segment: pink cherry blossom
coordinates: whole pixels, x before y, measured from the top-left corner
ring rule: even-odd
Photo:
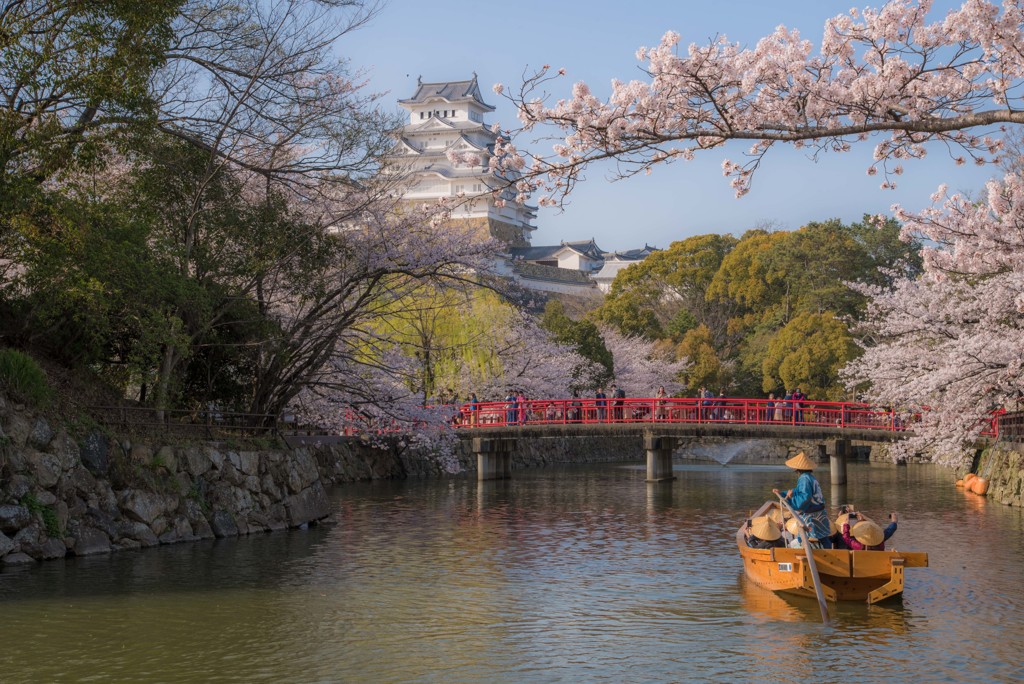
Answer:
[[[586,83],[574,83],[570,97],[554,100],[546,93],[556,77],[543,67],[506,95],[516,104],[523,134],[548,134],[558,146],[552,155],[540,154],[528,165],[531,188],[564,198],[589,164],[610,157],[617,160],[620,177],[648,171],[651,165],[689,158],[737,139],[755,142],[745,159],[722,165],[738,197],[748,192],[754,172],[773,145],[809,146],[819,153],[848,151],[852,143],[874,137],[876,165],[888,176],[904,170],[895,160],[924,158],[928,141],[962,149],[979,164],[1000,154],[1000,141],[967,132],[972,128],[1024,121],[1024,103],[1016,86],[1024,75],[1024,5],[971,0],[939,19],[930,18],[931,0],[893,0],[882,7],[839,15],[826,22],[818,46],[783,25],[748,49],[720,35],[704,45],[694,43],[681,50],[680,35],[668,31],[658,46],[641,48],[636,54],[648,79],[613,83],[607,100],[600,100]],[[527,156],[510,142],[504,146],[508,162]]]

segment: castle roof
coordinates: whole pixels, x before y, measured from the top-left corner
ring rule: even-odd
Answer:
[[[405,149],[399,154],[408,155],[414,155],[425,159],[446,157],[449,151],[461,146],[467,147],[473,150],[489,155],[494,152],[492,145],[482,145],[463,135],[460,136],[443,148],[437,147],[433,148],[419,149],[407,138],[403,137],[399,137],[395,149]]]
[[[658,248],[649,246],[645,242],[645,247],[630,250],[610,252],[604,253],[604,259],[607,261],[641,261],[654,252],[659,251]]]
[[[593,260],[599,261],[604,259],[605,252],[598,247],[593,237],[591,240],[562,242],[560,248],[567,248]]]
[[[420,104],[436,99],[453,102],[472,100],[482,108],[488,111],[495,111],[493,107],[484,102],[477,81],[477,76],[474,71],[471,80],[426,83],[418,79],[418,88],[411,98],[399,100],[399,104],[407,104],[411,105]]]
[[[622,270],[639,262],[636,260],[605,261],[600,270],[592,275],[592,278],[597,281],[604,281],[611,282],[621,270]]]

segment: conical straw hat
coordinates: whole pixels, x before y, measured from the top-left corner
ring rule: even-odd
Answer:
[[[785,460],[785,465],[795,470],[805,470],[809,471],[815,469],[816,465],[814,461],[807,457],[804,452],[800,452],[795,456],[786,461]]]
[[[786,528],[789,533],[794,536],[798,536],[801,532],[801,526],[799,521],[795,518],[790,518],[786,524]]]
[[[847,512],[839,515],[836,519],[834,523],[837,529],[841,530],[843,525],[849,523],[849,513],[856,510],[853,505],[848,505],[845,507]]]
[[[767,541],[773,541],[779,539],[781,535],[778,525],[767,516],[760,516],[753,519],[751,523],[751,531],[754,536]]]
[[[853,526],[851,530],[852,536],[858,541],[867,546],[876,546],[880,544],[884,541],[884,534],[881,528],[875,523],[869,520],[865,520]]]
[[[772,507],[768,512],[766,517],[778,524],[782,523],[784,519],[784,515],[781,509]]]

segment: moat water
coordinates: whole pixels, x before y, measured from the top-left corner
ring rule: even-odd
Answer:
[[[830,504],[853,502],[878,520],[891,510],[900,512],[900,527],[890,547],[929,552],[931,568],[908,569],[905,596],[891,604],[833,606],[831,627],[822,626],[816,601],[782,598],[750,584],[743,576],[733,534],[748,512],[766,501],[773,486],[787,487],[794,479],[785,467],[676,465],[677,482],[650,486],[636,463],[515,471],[512,481],[479,484],[467,479],[345,485],[333,490],[336,523],[309,529],[60,561],[0,570],[0,682],[460,682],[919,681],[1020,681],[1024,639],[1024,538],[1023,511],[956,490],[950,472],[929,466],[850,466],[850,484]],[[825,468],[818,471],[827,494],[831,489]]]

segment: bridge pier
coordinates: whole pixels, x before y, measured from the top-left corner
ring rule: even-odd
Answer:
[[[830,457],[831,477],[831,482],[833,486],[842,485],[847,485],[847,458],[850,451],[850,440],[844,439],[840,439],[834,441],[834,448]]]
[[[657,436],[650,434],[644,434],[644,447],[646,451],[647,477],[647,482],[660,482],[675,480],[672,468],[672,454],[676,445],[676,438],[668,436]]]
[[[515,439],[505,438],[472,438],[472,449],[477,458],[478,481],[511,479],[511,455],[515,448]]]

